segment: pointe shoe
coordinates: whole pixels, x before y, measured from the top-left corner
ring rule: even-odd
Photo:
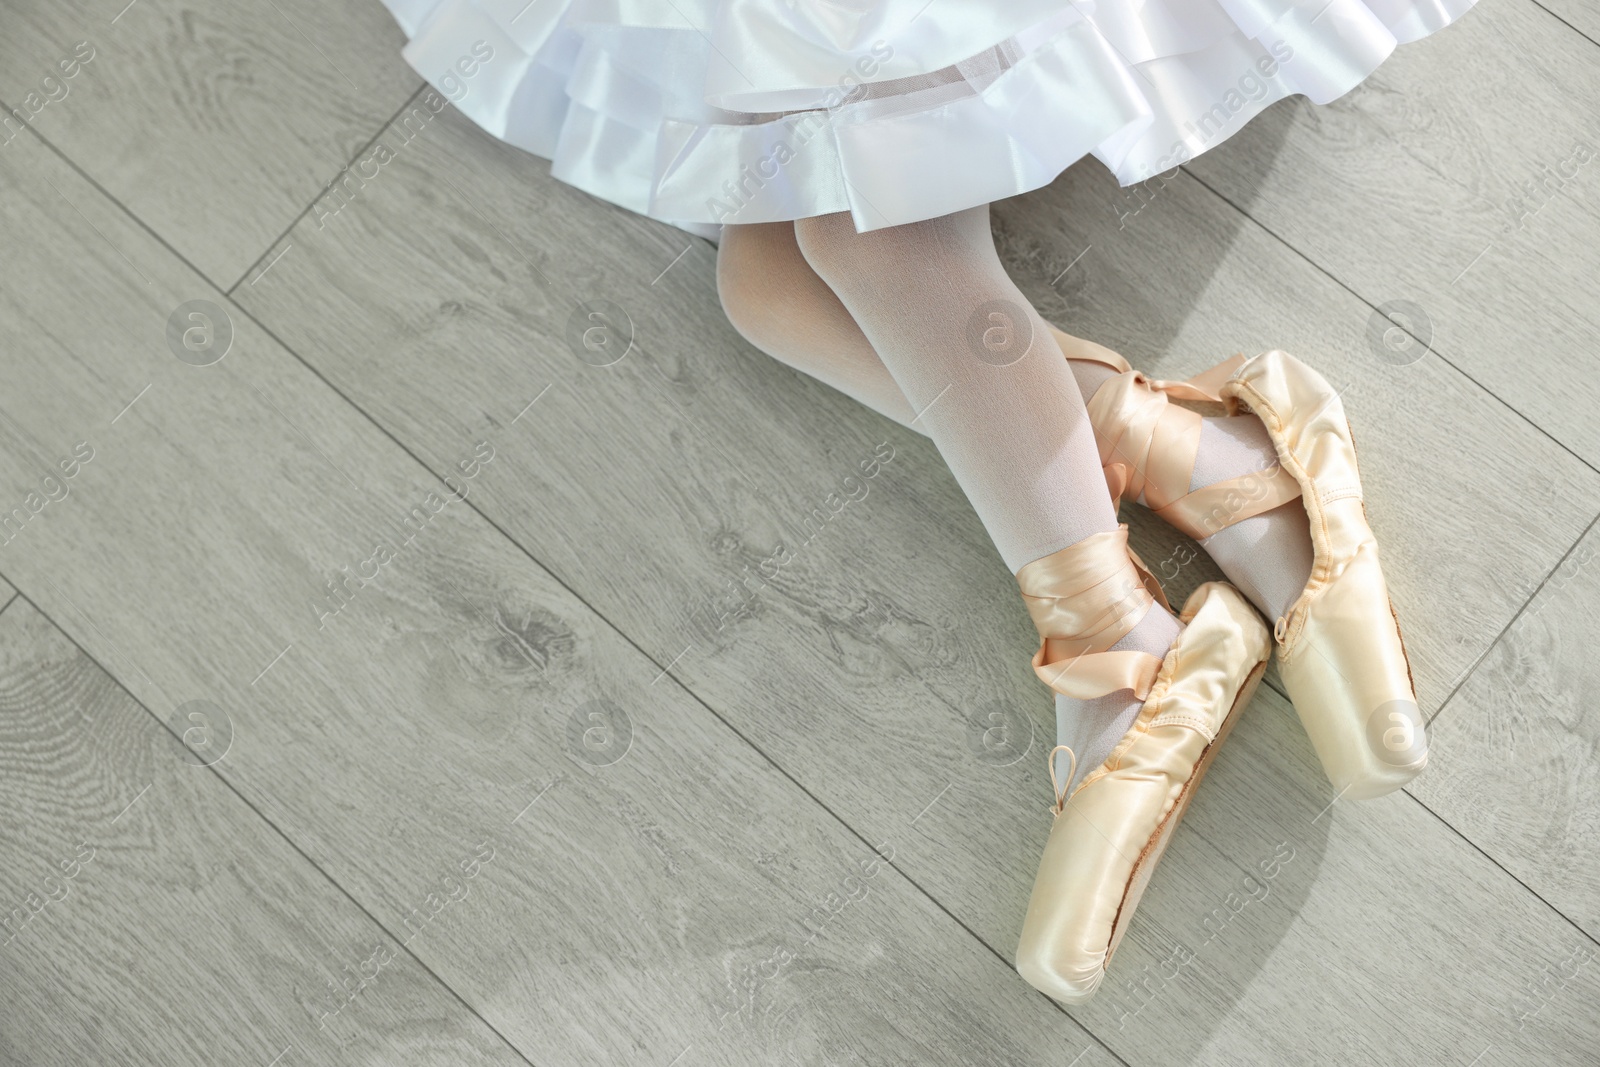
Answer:
[[[1048,763],[1056,794],[1053,825],[1039,867],[1019,941],[1016,967],[1030,985],[1068,1004],[1089,999],[1099,987],[1153,871],[1211,761],[1260,681],[1271,652],[1266,627],[1242,595],[1225,583],[1205,583],[1189,599],[1181,618],[1187,625],[1163,660],[1142,652],[1109,651],[1161,597],[1159,586],[1128,550],[1125,525],[1028,564],[1016,576],[1043,641],[1032,662],[1038,676],[1055,690],[1083,700],[1130,688],[1144,703],[1132,726],[1104,762],[1068,795],[1056,771],[1058,753],[1068,753],[1072,764],[1063,781],[1072,782],[1077,758],[1065,745],[1052,750]]]
[[[1332,784],[1344,797],[1371,799],[1401,788],[1423,770],[1428,760],[1427,740],[1400,631],[1379,564],[1377,545],[1365,514],[1355,446],[1339,396],[1321,375],[1285,352],[1273,350],[1248,359],[1238,355],[1186,383],[1148,380],[1109,349],[1059,333],[1057,338],[1069,358],[1094,360],[1121,372],[1098,389],[1088,406],[1113,496],[1143,494],[1157,514],[1196,540],[1298,498],[1307,512],[1315,552],[1311,576],[1300,596],[1273,626],[1283,682]],[[1278,467],[1188,492],[1202,420],[1194,412],[1167,403],[1168,398],[1223,402],[1231,413],[1248,412],[1260,417],[1278,453]]]

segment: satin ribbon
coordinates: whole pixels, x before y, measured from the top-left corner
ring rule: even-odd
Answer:
[[[1157,600],[1167,606],[1159,585],[1127,547],[1128,527],[1092,536],[1031,563],[1017,573],[1018,584],[1042,641],[1031,662],[1038,677],[1055,691],[1079,699],[1090,699],[1128,688],[1142,701],[1148,694],[1162,663],[1157,657],[1138,651],[1112,651],[1113,646],[1134,628]]]
[[[1089,360],[1121,371],[1097,390],[1087,406],[1095,430],[1108,489],[1116,505],[1126,498],[1140,499],[1168,523],[1201,542],[1222,529],[1298,498],[1302,489],[1294,477],[1279,465],[1190,491],[1203,419],[1196,413],[1169,403],[1169,398],[1212,403],[1222,403],[1221,389],[1248,360],[1240,353],[1185,381],[1154,379],[1131,369],[1121,355],[1058,333],[1058,341],[1070,358]]]

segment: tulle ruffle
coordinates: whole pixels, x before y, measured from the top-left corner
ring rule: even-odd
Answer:
[[[922,220],[1039,188],[1091,153],[1126,186],[1169,170],[1231,136],[1268,105],[1294,93],[1325,104],[1357,86],[1397,47],[1437,31],[1463,15],[1475,0],[1014,0],[1003,3],[891,0],[870,4],[792,4],[766,0],[384,0],[410,40],[404,58],[440,93],[492,135],[552,161],[553,175],[623,207],[709,235],[721,224],[778,221],[849,210],[859,231]]]

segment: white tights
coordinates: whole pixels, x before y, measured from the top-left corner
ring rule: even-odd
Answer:
[[[755,345],[930,436],[974,507],[1004,561],[1012,570],[1117,525],[1078,383],[1047,327],[1005,272],[994,249],[986,206],[923,222],[859,234],[845,213],[801,220],[784,232],[784,225],[726,228],[719,258],[719,288],[731,322]],[[1074,749],[1082,775],[1098,766],[1131,724],[1141,704],[1128,690],[1093,701],[1057,697],[1058,740]],[[1164,656],[1182,627],[1168,611],[1154,604],[1142,621],[1115,647]]]
[[[844,224],[815,220],[724,228],[719,260],[719,282],[725,309],[736,328],[760,350],[836,388],[897,422],[931,436],[932,410],[921,418],[875,346],[831,286],[811,267],[796,240],[796,228],[835,229]],[[1201,543],[1228,577],[1271,620],[1286,614],[1310,577],[1312,551],[1307,516],[1297,500],[1224,529]],[[1266,469],[1277,463],[1273,446],[1258,418],[1243,416],[1205,419],[1191,489]],[[1094,362],[1066,361],[1081,396],[1073,411],[1115,372]],[[1013,570],[1026,563],[1004,547],[1006,534],[983,520]],[[989,272],[1003,272],[986,238],[979,250]],[[972,231],[983,208],[934,223],[966,218]],[[1012,299],[1024,308],[1027,303],[1018,293]],[[965,232],[968,241],[979,241],[975,233]],[[1007,278],[1004,287],[1015,294]]]

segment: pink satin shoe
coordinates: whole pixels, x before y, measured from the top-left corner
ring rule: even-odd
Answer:
[[[1158,861],[1219,747],[1256,688],[1271,652],[1266,627],[1242,595],[1225,583],[1207,583],[1193,593],[1180,616],[1186,627],[1163,660],[1142,652],[1109,651],[1162,597],[1159,586],[1128,549],[1126,526],[1071,546],[1025,566],[1016,576],[1042,640],[1032,663],[1038,676],[1058,692],[1086,699],[1130,688],[1144,703],[1133,724],[1111,754],[1068,795],[1056,769],[1057,755],[1065,751],[1072,761],[1064,782],[1072,782],[1077,756],[1063,745],[1050,752],[1050,771],[1056,790],[1053,825],[1040,864],[1017,949],[1017,970],[1036,988],[1065,1003],[1086,1000],[1096,991]]]
[[[1273,350],[1249,359],[1239,355],[1186,382],[1157,381],[1135,371],[1116,352],[1058,332],[1056,337],[1068,359],[1087,359],[1120,371],[1090,398],[1088,407],[1113,497],[1142,495],[1159,516],[1198,541],[1242,520],[1300,498],[1308,515],[1315,553],[1311,576],[1300,597],[1273,625],[1283,683],[1332,783],[1344,797],[1373,798],[1400,789],[1428,763],[1427,740],[1400,631],[1379,563],[1377,546],[1366,516],[1354,442],[1338,395],[1321,375],[1285,352]],[[1278,467],[1188,492],[1199,437],[1201,416],[1167,401],[1171,398],[1225,403],[1230,413],[1249,412],[1261,419],[1278,453]]]

